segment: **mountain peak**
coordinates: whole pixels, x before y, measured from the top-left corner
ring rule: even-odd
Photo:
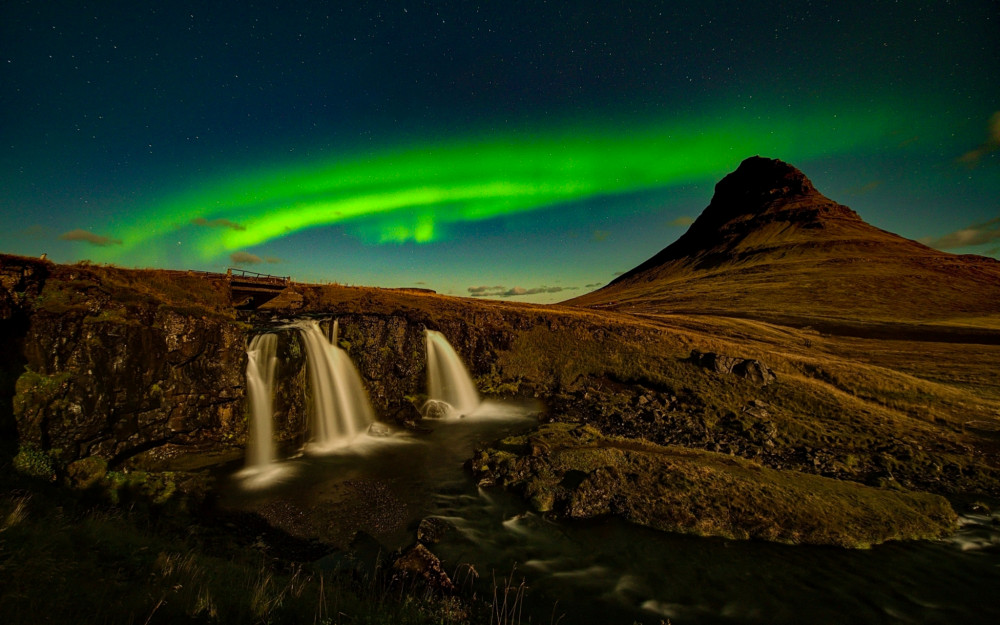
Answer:
[[[813,196],[819,194],[811,182],[801,171],[784,161],[757,156],[753,156],[743,161],[736,170],[724,177],[716,186],[712,203],[728,205],[741,204],[757,204],[775,200],[806,196]]]
[[[655,311],[681,310],[806,317],[813,315],[829,318],[860,315],[892,320],[904,313],[914,319],[944,318],[952,314],[993,314],[999,311],[1000,263],[988,259],[949,255],[867,224],[855,211],[822,195],[800,170],[780,160],[753,156],[719,181],[709,204],[681,237],[652,257],[598,291],[569,300],[571,304]]]
[[[796,223],[819,222],[827,218],[836,217],[860,220],[854,211],[836,203],[822,195],[799,169],[781,160],[755,156],[743,161],[736,170],[726,176],[716,185],[714,195],[710,203],[696,223],[697,231],[717,231],[725,229],[726,224],[734,221],[743,222],[769,216],[765,221],[772,221],[778,218]]]
[[[710,204],[679,239],[646,262],[616,279],[612,284],[625,282],[652,268],[676,261],[705,268],[745,257],[755,251],[769,250],[784,244],[798,244],[820,241],[825,243],[843,237],[845,229],[854,237],[858,228],[874,231],[851,209],[831,200],[820,193],[799,169],[780,160],[754,156],[743,161],[738,168],[718,182]]]

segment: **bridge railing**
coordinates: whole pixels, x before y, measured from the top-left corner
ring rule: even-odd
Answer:
[[[254,282],[259,282],[271,284],[276,284],[287,285],[290,281],[290,276],[278,276],[251,271],[243,269],[232,268],[228,268],[226,274],[229,279],[239,278]]]

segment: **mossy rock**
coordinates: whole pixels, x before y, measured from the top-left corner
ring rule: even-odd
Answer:
[[[481,451],[470,465],[483,485],[499,484],[520,491],[539,512],[552,511],[566,517],[582,519],[613,515],[659,530],[736,539],[756,539],[795,544],[819,544],[861,548],[891,540],[938,538],[955,530],[957,518],[948,501],[940,496],[901,489],[882,489],[795,471],[770,469],[745,459],[717,453],[604,436],[591,427],[571,424],[546,424],[531,434],[498,442],[494,448]]]
[[[93,486],[102,480],[107,473],[107,463],[103,458],[92,456],[70,463],[66,469],[66,480],[71,487],[79,489],[87,489]]]

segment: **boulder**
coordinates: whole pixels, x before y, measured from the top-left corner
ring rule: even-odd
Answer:
[[[755,359],[746,359],[718,354],[713,352],[702,352],[698,350],[692,350],[689,360],[695,364],[716,373],[735,375],[760,385],[766,385],[776,380],[776,374],[760,361]]]
[[[410,429],[416,428],[419,424],[423,417],[420,411],[409,401],[406,401],[396,406],[390,408],[387,412],[389,420]]]
[[[427,419],[445,419],[450,417],[455,412],[451,405],[446,402],[438,400],[428,400],[423,407],[423,416]]]
[[[428,517],[421,520],[417,529],[417,539],[420,544],[429,545],[435,544],[455,529],[454,525],[448,521],[438,517]]]
[[[733,367],[732,373],[738,376],[751,381],[762,386],[766,385],[776,380],[776,375],[768,367],[758,360],[752,359],[745,359]]]
[[[702,367],[718,373],[732,373],[735,367],[742,362],[741,359],[722,355],[712,352],[702,352],[698,350],[692,350],[690,358],[692,362]]]
[[[393,563],[392,568],[394,572],[393,579],[399,581],[420,580],[430,589],[440,592],[453,592],[456,588],[442,566],[440,559],[427,549],[423,544],[418,543],[403,552]]]
[[[93,456],[75,461],[69,464],[66,471],[67,482],[71,487],[79,489],[86,489],[98,483],[107,473],[107,462],[102,458]]]

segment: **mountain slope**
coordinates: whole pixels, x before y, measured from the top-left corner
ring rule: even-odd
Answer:
[[[778,160],[752,156],[717,184],[712,201],[684,235],[656,255],[603,288],[571,300],[566,304],[648,313],[691,312],[790,320],[965,323],[1000,328],[1000,262],[986,257],[948,254],[867,224],[854,211],[823,196],[797,168]]]

